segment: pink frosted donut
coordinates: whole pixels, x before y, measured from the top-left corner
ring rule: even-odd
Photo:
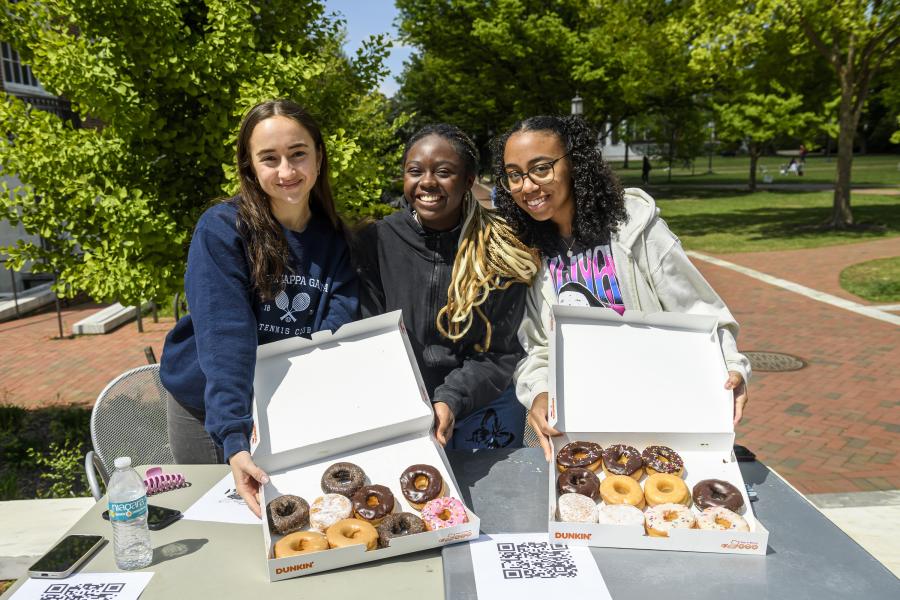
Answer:
[[[462,503],[458,499],[446,496],[431,500],[425,504],[421,511],[421,517],[429,531],[451,527],[459,525],[468,521],[466,511]]]

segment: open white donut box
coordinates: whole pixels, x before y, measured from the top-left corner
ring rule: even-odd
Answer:
[[[396,510],[420,514],[409,506],[399,488],[399,476],[410,465],[420,463],[431,464],[443,474],[449,496],[463,500],[442,447],[432,438],[433,412],[399,311],[343,325],[337,332],[317,332],[311,339],[291,338],[258,347],[255,381],[254,415],[259,440],[253,451],[254,462],[268,473],[271,482],[262,488],[261,507],[280,495],[291,494],[303,497],[311,504],[322,492],[319,479],[330,464],[347,460],[363,468],[370,483],[388,486],[395,496]],[[477,538],[481,520],[467,508],[468,522],[459,526],[392,539],[389,548],[366,551],[362,544],[278,559],[273,558],[273,542],[281,537],[270,533],[266,517],[262,522],[265,555],[271,582],[414,552]]]
[[[571,441],[593,441],[604,447],[621,443],[641,450],[650,445],[667,445],[679,453],[685,462],[685,481],[690,491],[699,480],[715,478],[728,481],[740,490],[745,500],[741,513],[751,529],[747,532],[676,529],[666,537],[649,537],[642,526],[571,523],[557,521],[557,471],[554,460],[549,473],[548,532],[553,543],[594,546],[761,555],[766,555],[768,532],[756,519],[734,454],[733,393],[723,387],[728,375],[718,338],[716,317],[710,316],[630,311],[621,316],[607,309],[553,306],[549,339],[549,422],[565,434],[551,439],[554,454]]]

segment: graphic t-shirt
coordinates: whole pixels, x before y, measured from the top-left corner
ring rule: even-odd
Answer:
[[[566,244],[562,244],[558,255],[548,260],[548,266],[559,304],[571,306],[587,306],[611,308],[621,315],[626,311],[612,253],[608,244],[597,245],[592,249],[575,244],[569,249]]]

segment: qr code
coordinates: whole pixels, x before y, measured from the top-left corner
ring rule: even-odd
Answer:
[[[115,600],[125,588],[125,583],[110,583],[96,584],[92,583],[74,584],[56,583],[47,587],[40,595],[40,600]]]
[[[545,542],[529,542],[520,544],[512,543],[498,543],[497,547],[504,579],[520,579],[541,578],[552,579],[566,577],[571,578],[577,576],[577,569],[570,552],[567,546]]]

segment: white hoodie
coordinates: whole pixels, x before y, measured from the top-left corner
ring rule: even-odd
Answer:
[[[717,316],[720,343],[728,370],[739,372],[748,383],[751,370],[749,360],[738,352],[736,342],[739,326],[721,299],[690,261],[677,238],[659,216],[659,211],[653,198],[639,188],[626,188],[625,203],[628,221],[621,224],[610,245],[626,310],[677,312]],[[558,301],[545,259],[543,267],[529,290],[524,317],[518,333],[519,340],[527,354],[518,364],[514,375],[518,399],[528,409],[538,394],[548,391],[548,332],[550,324],[550,307]]]

